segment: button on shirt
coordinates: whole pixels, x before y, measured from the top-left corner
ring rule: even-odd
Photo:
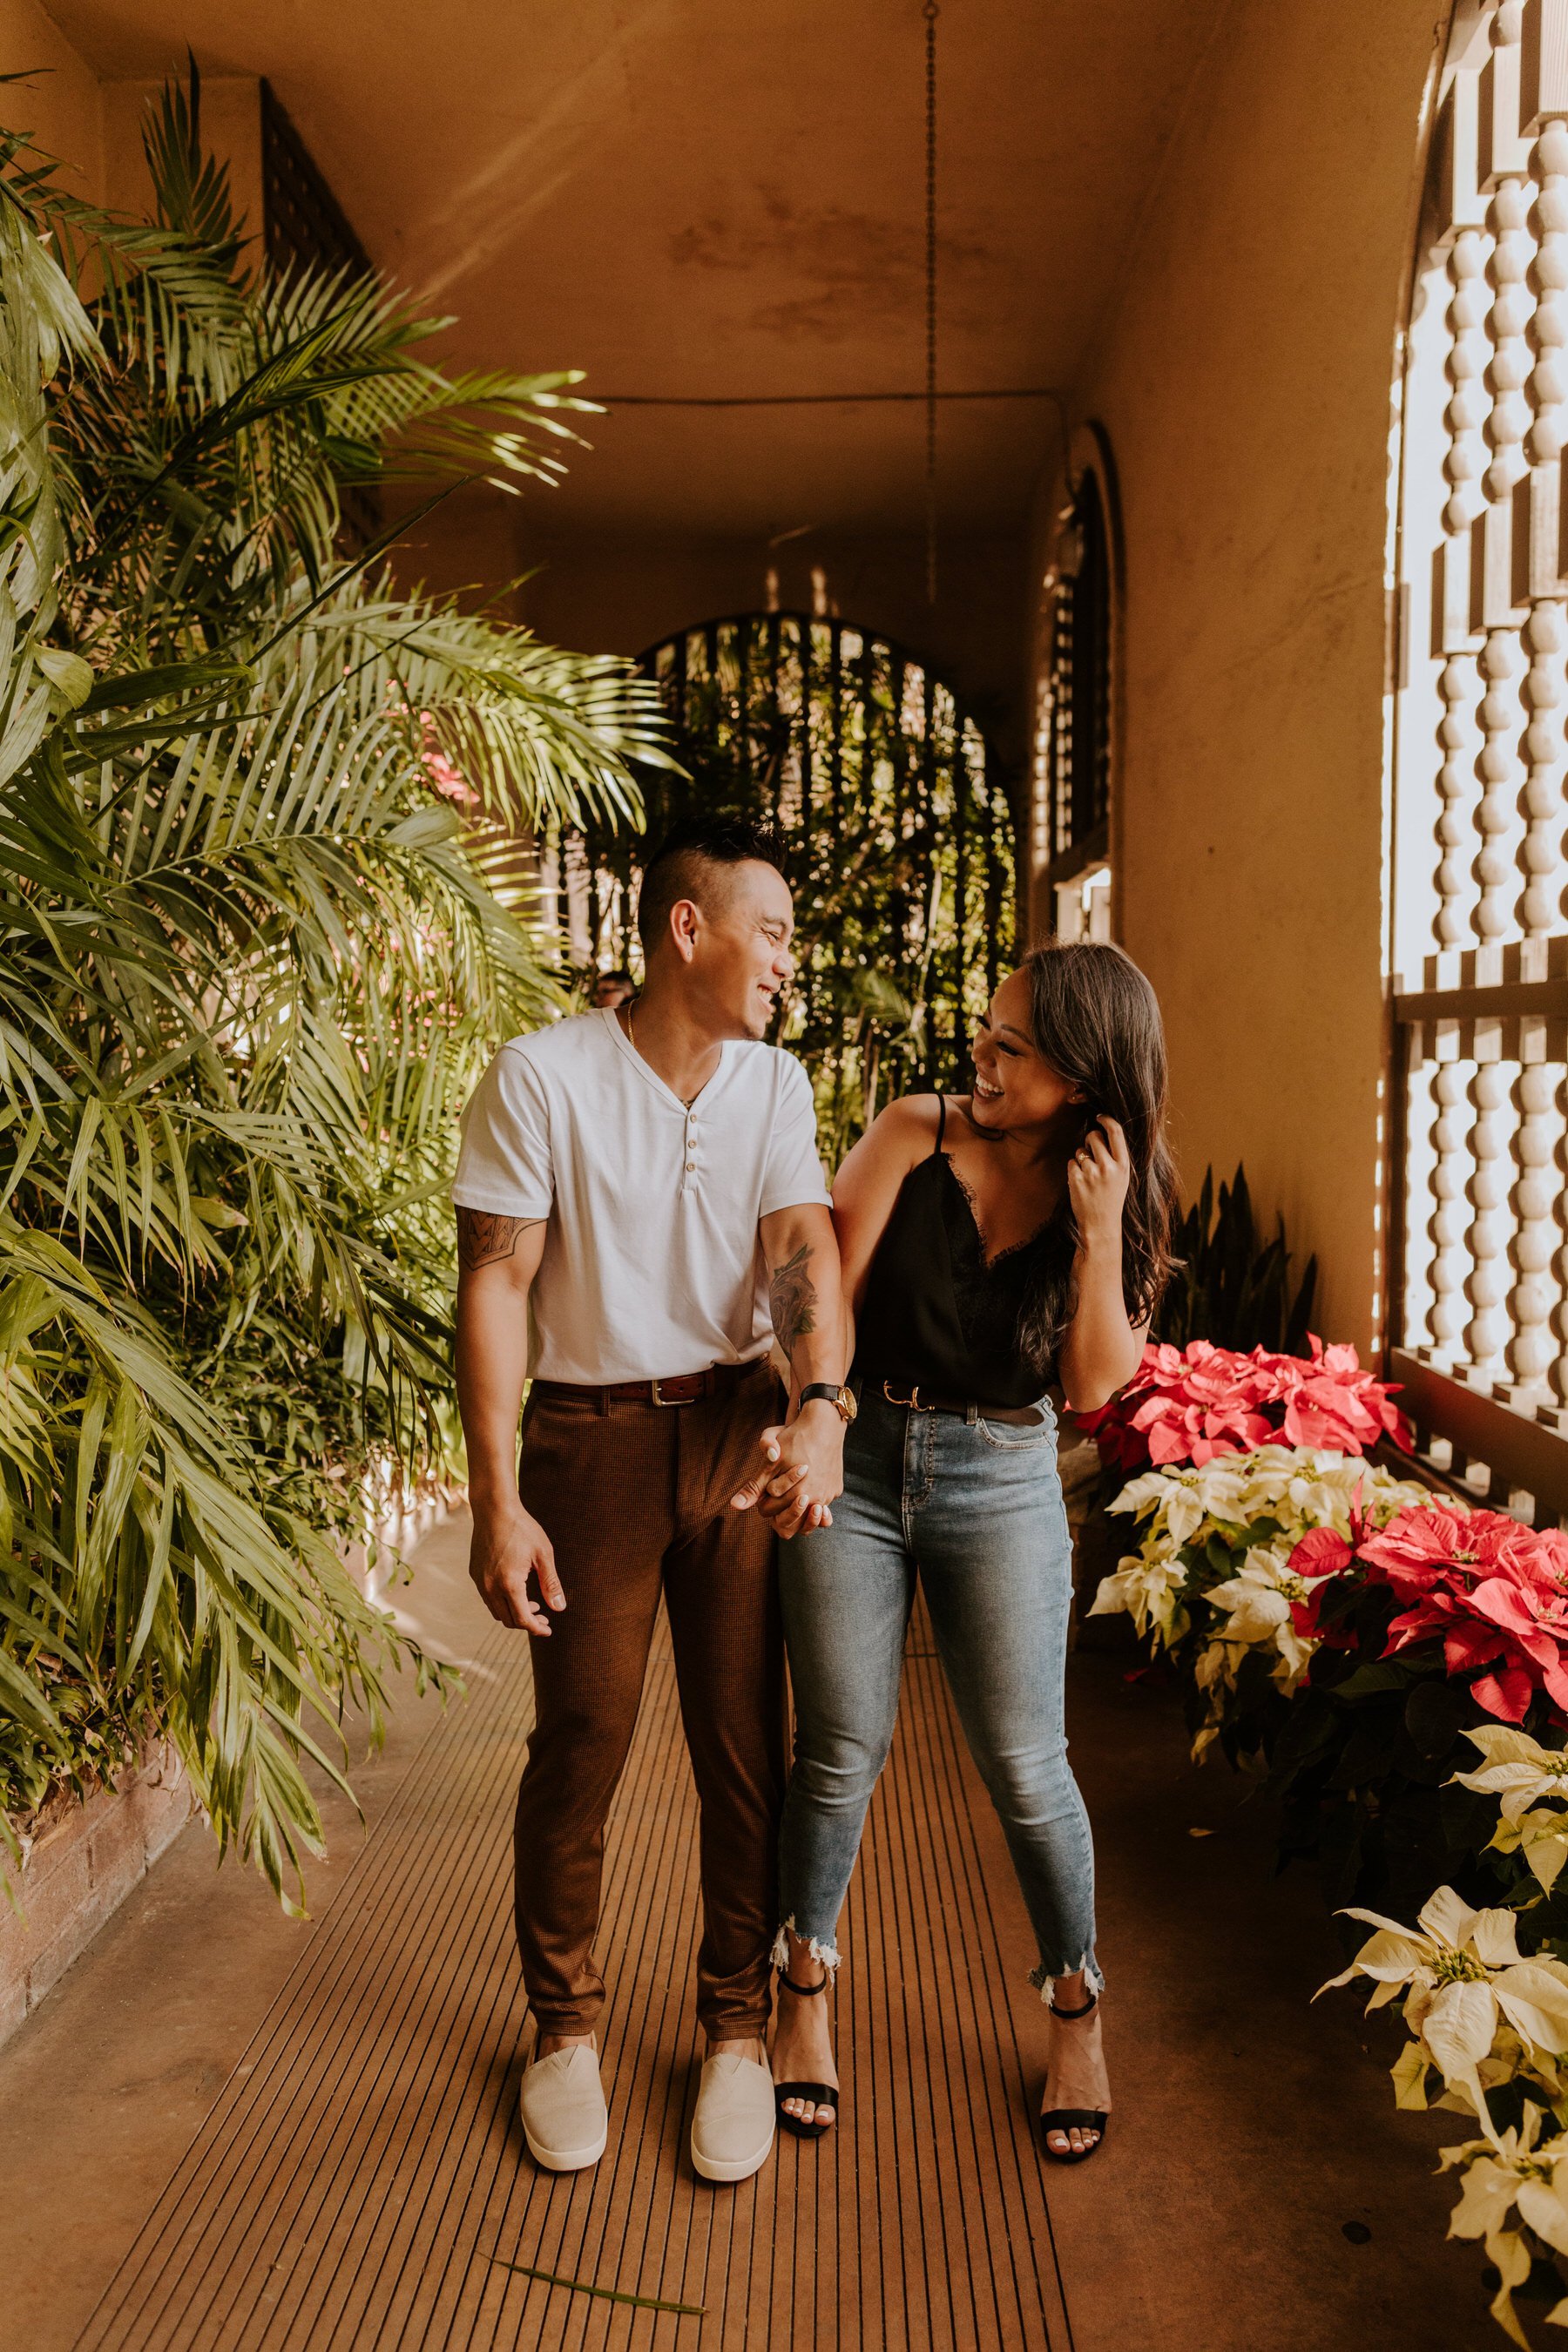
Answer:
[[[531,1292],[531,1372],[537,1377],[591,1385],[678,1375],[766,1356],[773,1339],[766,1271],[758,1244],[758,1219],[785,1207],[830,1202],[816,1149],[814,1096],[804,1067],[783,1050],[752,1042],[725,1042],[717,1072],[689,1107],[667,1087],[627,1040],[613,1010],[596,1010],[509,1042],[494,1058],[466,1109],[453,1200],[458,1206],[549,1223],[542,1261]]]

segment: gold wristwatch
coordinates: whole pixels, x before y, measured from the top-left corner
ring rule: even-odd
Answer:
[[[802,1389],[799,1401],[802,1407],[813,1401],[822,1400],[833,1402],[845,1424],[852,1423],[857,1417],[858,1402],[853,1391],[848,1386],[824,1382],[815,1382]]]

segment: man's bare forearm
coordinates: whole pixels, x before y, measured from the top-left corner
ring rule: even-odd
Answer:
[[[468,1457],[471,1496],[479,1509],[516,1494],[518,1423],[528,1358],[528,1294],[542,1245],[543,1221],[500,1217],[461,1208],[458,1212],[459,1273],[457,1307],[456,1384]]]
[[[840,1265],[830,1218],[826,1211],[809,1213],[809,1218],[781,1223],[781,1229],[770,1234],[770,1302],[775,1337],[789,1363],[795,1390],[817,1382],[841,1383],[847,1375],[847,1342]]]

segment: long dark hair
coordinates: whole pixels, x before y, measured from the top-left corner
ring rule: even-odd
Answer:
[[[1030,986],[1032,1040],[1045,1062],[1087,1096],[1073,1149],[1102,1113],[1114,1118],[1124,1130],[1132,1166],[1122,1224],[1124,1299],[1134,1325],[1152,1314],[1172,1272],[1171,1237],[1179,1205],[1174,1170],[1166,1142],[1167,1062],[1160,1010],[1151,983],[1121,950],[1103,942],[1047,944],[1031,951],[1023,967]],[[1043,1373],[1051,1367],[1077,1307],[1072,1273],[1079,1236],[1069,1198],[1067,1194],[1043,1239],[1020,1311],[1019,1341],[1027,1360]]]

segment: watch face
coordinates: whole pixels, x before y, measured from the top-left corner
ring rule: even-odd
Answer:
[[[847,1385],[839,1390],[837,1399],[839,1409],[846,1422],[854,1422],[858,1413],[858,1402],[852,1389]]]

